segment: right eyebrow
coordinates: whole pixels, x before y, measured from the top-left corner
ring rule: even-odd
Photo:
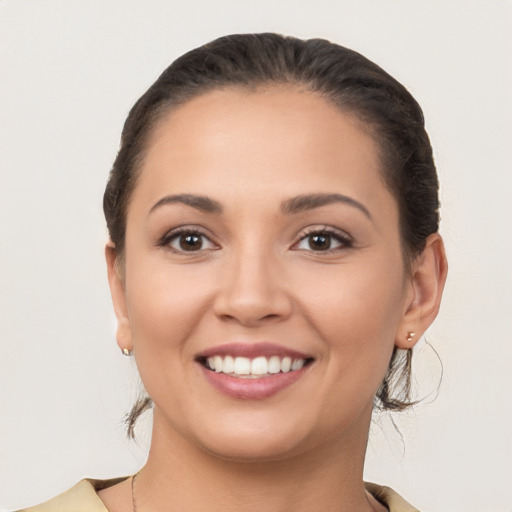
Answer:
[[[169,195],[162,198],[155,203],[150,209],[149,214],[150,214],[155,210],[160,207],[168,204],[179,203],[187,205],[206,213],[211,213],[219,215],[223,213],[223,208],[221,204],[214,200],[206,196],[190,194],[177,194],[175,195]]]

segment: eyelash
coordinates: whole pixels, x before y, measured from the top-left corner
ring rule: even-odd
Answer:
[[[207,241],[213,247],[209,247],[210,250],[215,250],[219,248],[218,245],[211,241],[211,239],[201,231],[193,228],[182,227],[173,230],[165,234],[158,243],[158,246],[167,248],[179,254],[190,253],[198,253],[206,249],[202,246],[197,250],[193,250],[189,251],[172,246],[172,243],[179,240],[182,235],[194,236]]]
[[[300,239],[290,247],[294,250],[301,250],[306,252],[325,253],[331,254],[338,251],[352,247],[354,243],[353,238],[345,232],[326,226],[322,227],[311,227],[306,229],[301,235]],[[167,233],[158,241],[158,246],[167,248],[178,254],[193,253],[198,253],[207,250],[216,250],[221,248],[200,230],[193,228],[181,227]],[[310,248],[308,249],[300,248],[299,245],[313,235],[329,237],[329,245],[331,245],[330,240],[334,239],[339,244],[337,247],[317,250]],[[188,251],[182,248],[173,247],[172,243],[179,240],[182,235],[194,236],[203,240],[207,240],[210,247],[204,248],[204,241],[197,250],[192,250]]]
[[[296,249],[294,250],[303,250],[307,252],[324,253],[330,254],[345,249],[353,247],[354,241],[352,237],[343,231],[332,228],[332,227],[325,226],[320,228],[316,227],[307,228],[302,234],[298,242],[297,242],[291,247]],[[332,248],[330,247],[324,250],[304,249],[298,247],[300,243],[306,241],[314,235],[329,237],[339,243],[339,246]]]

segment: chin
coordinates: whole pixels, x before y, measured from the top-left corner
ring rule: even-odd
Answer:
[[[260,462],[287,459],[311,448],[311,440],[319,440],[323,435],[312,435],[313,431],[319,432],[306,417],[283,417],[282,413],[276,415],[275,410],[270,415],[260,410],[258,413],[249,414],[241,412],[237,414],[225,414],[223,418],[200,418],[200,421],[188,421],[185,429],[185,423],[173,425],[173,430],[182,440],[186,440],[205,453],[226,460],[245,462]]]
[[[257,435],[249,437],[236,435],[238,436],[226,436],[222,439],[215,440],[215,442],[211,438],[206,442],[202,444],[205,451],[211,455],[224,460],[231,461],[253,463],[283,460],[290,458],[300,453],[304,448],[302,440],[294,439],[285,439],[280,436],[267,436]]]
[[[254,463],[261,462],[282,461],[305,454],[328,444],[336,443],[335,438],[343,437],[344,425],[339,422],[335,425],[329,425],[329,422],[314,422],[311,415],[301,414],[297,415],[289,414],[285,417],[281,414],[277,415],[254,414],[245,416],[242,421],[218,421],[209,422],[207,428],[202,428],[196,431],[194,437],[194,443],[207,453],[221,459],[233,461]]]

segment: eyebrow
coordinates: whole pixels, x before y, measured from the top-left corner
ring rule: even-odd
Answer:
[[[368,209],[360,202],[348,196],[337,194],[317,193],[319,194],[300,195],[284,201],[281,205],[281,211],[286,214],[293,214],[317,208],[334,203],[343,203],[361,210],[371,221],[372,217]],[[220,203],[206,196],[190,194],[177,194],[163,197],[152,206],[149,213],[164,205],[178,203],[187,205],[206,213],[211,213],[219,215],[223,213],[223,208]]]
[[[293,214],[313,209],[333,203],[342,203],[357,208],[366,215],[372,221],[372,217],[368,209],[361,203],[351,197],[340,194],[336,194],[318,193],[320,194],[301,195],[282,202],[281,209],[285,214]]]
[[[223,211],[222,205],[218,202],[206,196],[203,196],[191,194],[177,194],[163,197],[153,205],[149,212],[151,213],[158,208],[164,205],[176,203],[179,203],[187,205],[206,213],[211,213],[220,215]]]

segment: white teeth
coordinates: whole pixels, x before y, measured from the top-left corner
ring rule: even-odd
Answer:
[[[226,356],[223,361],[223,372],[226,373],[230,373],[234,372],[234,370],[235,366],[233,357],[229,356]]]
[[[292,371],[300,370],[305,364],[305,359],[293,359],[289,357],[272,356],[268,358],[261,356],[252,359],[245,357],[238,357],[226,356],[224,357],[217,355],[207,358],[206,363],[207,367],[216,372],[234,375],[245,376],[261,376],[270,374],[285,373]]]
[[[275,374],[280,372],[281,368],[281,361],[279,356],[273,356],[269,359],[268,368],[268,372],[272,374]]]
[[[304,360],[302,359],[294,359],[291,365],[291,370],[293,371],[298,370],[302,368],[304,364]]]
[[[267,373],[268,373],[268,363],[266,358],[264,357],[258,357],[254,359],[253,358],[251,365],[251,374],[256,375],[263,375]]]
[[[251,372],[251,361],[249,358],[243,357],[236,357],[234,361],[234,373],[235,373],[239,375],[249,375]]]

